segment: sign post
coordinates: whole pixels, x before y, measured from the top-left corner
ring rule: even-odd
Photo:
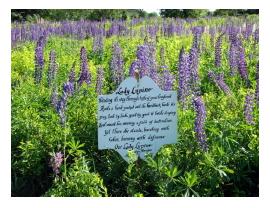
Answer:
[[[162,91],[151,78],[146,76],[137,80],[131,77],[124,80],[113,94],[105,95],[99,95],[98,100],[98,149],[114,149],[128,162],[127,150],[133,150],[140,158],[145,159],[145,154],[150,153],[153,157],[163,145],[176,143],[177,137],[177,95],[176,91]]]

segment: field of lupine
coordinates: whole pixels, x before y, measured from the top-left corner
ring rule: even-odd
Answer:
[[[259,35],[258,16],[234,17],[194,19],[165,19],[159,18],[145,19],[90,21],[74,21],[51,22],[42,21],[35,23],[13,23],[11,31],[12,43],[11,63],[12,103],[12,136],[11,140],[12,184],[12,196],[258,196],[259,154]],[[134,76],[135,69],[139,70],[140,76],[149,76],[164,90],[176,90],[178,94],[178,144],[164,146],[153,159],[150,155],[146,161],[136,159],[134,154],[130,153],[130,164],[123,160],[119,154],[113,150],[97,150],[97,94],[108,94],[113,92],[125,77]]]

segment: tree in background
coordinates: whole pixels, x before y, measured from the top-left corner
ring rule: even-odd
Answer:
[[[189,18],[197,18],[207,16],[209,14],[209,10],[205,9],[161,9],[160,11],[160,15],[163,17],[168,17],[172,18],[172,17]]]
[[[255,14],[259,14],[259,9],[218,9],[214,11],[213,15],[216,16],[237,16],[246,15]]]
[[[150,12],[152,13],[148,13],[147,16],[148,17],[157,17],[159,15],[155,12]]]
[[[32,18],[35,17],[40,17],[41,13],[43,15],[44,12],[46,12],[46,10],[32,9],[12,9],[11,12],[11,20],[14,21],[25,21],[27,18],[32,17]]]
[[[11,9],[11,21],[35,21],[40,18],[47,20],[59,21],[64,20],[78,20],[83,19],[90,20],[113,19],[121,19],[136,18],[155,17],[159,15],[156,12],[148,13],[142,9],[70,9],[72,10],[64,9]],[[187,18],[198,18],[208,16],[236,16],[254,14],[259,14],[259,9],[219,9],[212,12],[206,9],[161,9],[159,14],[163,17],[176,18],[174,17]]]
[[[128,10],[122,9],[70,9],[72,10],[64,9],[12,9],[11,13],[11,17],[12,21],[31,21],[40,18],[48,20],[60,21],[61,20],[76,20],[85,19],[90,20],[113,19],[121,19],[134,18],[145,17],[149,14],[141,9],[126,9]]]
[[[173,18],[171,17],[190,18],[197,18],[207,16],[237,16],[255,14],[259,14],[259,9],[218,9],[213,12],[208,11],[210,10],[202,9],[161,9],[160,11],[160,15],[163,17],[168,17]]]

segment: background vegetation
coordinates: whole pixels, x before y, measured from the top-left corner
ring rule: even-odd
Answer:
[[[78,20],[82,19],[89,20],[114,19],[125,19],[129,18],[152,17],[159,15],[155,12],[149,13],[141,9],[130,9],[126,10],[116,9],[93,9],[88,9],[84,10],[80,9],[67,10],[63,9],[50,9],[46,10],[36,9],[12,9],[11,14],[11,21],[32,21],[36,19],[42,18],[48,20],[60,21],[61,20]],[[237,16],[255,14],[259,14],[259,9],[219,9],[212,12],[208,10],[204,9],[160,9],[160,16],[165,17],[195,18],[209,16]]]

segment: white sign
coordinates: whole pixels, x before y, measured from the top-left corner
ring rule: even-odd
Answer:
[[[128,162],[127,150],[133,150],[143,160],[148,152],[154,156],[161,147],[163,145],[176,143],[177,135],[177,95],[176,91],[164,91],[159,88],[151,78],[145,76],[138,81],[134,78],[130,77],[123,81],[114,93],[109,95],[100,95],[98,98],[98,149],[114,149]]]

